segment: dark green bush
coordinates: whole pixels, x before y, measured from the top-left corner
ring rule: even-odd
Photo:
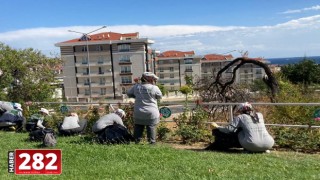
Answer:
[[[287,149],[291,149],[295,151],[306,152],[315,152],[320,150],[320,129],[302,128],[277,127],[273,127],[269,129],[271,129],[271,133],[274,135],[275,139],[275,144],[274,148],[278,148],[280,149],[284,148]]]
[[[200,141],[208,141],[209,139],[210,133],[208,129],[207,128],[206,123],[208,119],[208,114],[201,106],[197,106],[196,108],[191,111],[186,106],[184,112],[179,115],[178,117],[173,119],[176,124],[178,129],[175,131],[175,135],[179,136],[181,139],[183,143],[192,143]]]

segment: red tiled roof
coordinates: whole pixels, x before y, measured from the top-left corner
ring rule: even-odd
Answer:
[[[260,57],[256,58],[249,58],[257,61],[265,62],[264,61],[266,60],[264,58]]]
[[[226,55],[216,54],[209,54],[205,55],[202,59],[202,60],[207,61],[223,60],[232,60],[233,58],[234,57],[230,54]]]
[[[139,35],[139,33],[138,32],[134,33],[126,33],[124,34],[112,32],[105,32],[101,33],[89,35],[90,39],[89,41],[93,41],[110,40],[122,40],[120,39],[124,37],[128,38],[133,37],[138,37]],[[72,43],[81,41],[81,37],[74,39],[62,42],[63,43]]]
[[[170,51],[166,51],[158,55],[158,57],[186,57],[186,55],[195,55],[195,52],[193,51],[187,51],[185,52],[172,50]]]

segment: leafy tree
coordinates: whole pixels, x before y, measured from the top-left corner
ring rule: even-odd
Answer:
[[[37,101],[51,101],[54,93],[55,87],[52,85],[55,81],[54,77],[55,75],[53,70],[60,64],[60,60],[57,58],[48,58],[39,51],[31,49],[33,48],[25,49],[21,49],[17,50],[10,47],[0,42],[0,68],[3,73],[0,77],[0,96],[1,100],[12,101],[16,102]]]
[[[186,98],[186,102],[187,100],[188,93],[189,95],[192,91],[192,88],[190,86],[186,85],[180,87],[180,92],[184,94],[185,94]]]
[[[185,77],[186,85],[190,86],[191,88],[193,85],[193,77],[191,76],[186,75]]]
[[[168,91],[165,87],[165,86],[161,84],[157,84],[157,85],[159,88],[163,96],[164,95],[168,93]]]
[[[249,85],[251,86],[249,86],[251,90],[252,91],[254,92],[259,91],[266,92],[268,89],[267,85],[265,83],[262,79],[257,79],[255,80],[254,80],[252,84]]]
[[[320,65],[319,65],[313,60],[309,60],[311,59],[304,58],[303,60],[296,64],[290,64],[286,65],[281,68],[281,73],[290,81],[295,84],[302,84],[306,86],[313,84],[319,84],[320,82],[320,73],[319,75],[320,69]]]

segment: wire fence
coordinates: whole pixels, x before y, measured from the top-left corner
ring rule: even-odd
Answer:
[[[95,102],[32,102],[32,105],[37,104],[57,104],[63,106],[67,106],[72,109],[73,108],[80,107],[87,108],[90,106],[96,106],[98,107],[104,105],[112,105],[116,109],[119,104],[124,105],[133,105],[133,103],[113,102],[108,103],[104,102],[99,103]],[[255,106],[312,106],[316,107],[318,106],[319,108],[317,109],[319,117],[314,117],[320,119],[320,103],[271,103],[255,102],[251,102],[249,103]],[[242,103],[203,103],[199,104],[195,103],[188,103],[188,106],[192,107],[196,107],[197,105],[206,106],[227,106],[228,108],[228,113],[230,121],[233,119],[233,107],[238,105]],[[320,128],[320,126],[314,125],[308,125],[302,124],[298,125],[288,124],[265,124],[268,126],[289,127],[310,128]],[[161,102],[158,107],[168,107],[170,110],[170,106],[178,106],[176,105],[184,106],[187,104],[184,102],[179,103],[175,102]],[[162,120],[162,122],[175,122],[172,120]],[[227,124],[227,122],[217,122],[215,123],[222,124]],[[210,122],[205,122],[208,123],[212,123]],[[175,114],[179,114],[179,111],[178,113]]]

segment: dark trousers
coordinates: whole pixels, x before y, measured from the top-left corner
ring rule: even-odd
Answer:
[[[147,132],[147,136],[148,142],[152,144],[155,143],[156,143],[156,124],[152,125],[145,125],[135,124],[134,127],[134,136],[136,143],[139,143],[141,141],[144,129],[146,127]]]
[[[239,141],[238,136],[239,130],[235,132],[231,133],[226,133],[222,132],[217,129],[213,129],[212,131],[212,135],[213,135],[215,139],[214,142],[209,145],[206,149],[207,150],[227,150],[231,148],[242,148],[242,147]]]

